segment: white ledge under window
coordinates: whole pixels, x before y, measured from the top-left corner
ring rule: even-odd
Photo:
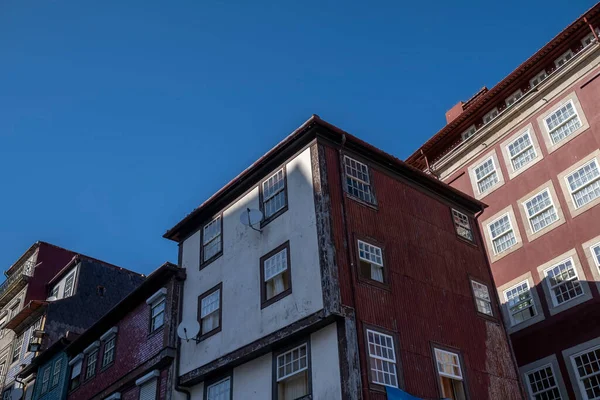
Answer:
[[[83,353],[86,354],[90,353],[96,349],[100,346],[100,342],[98,341],[96,341],[91,344],[85,349],[84,349]]]
[[[105,341],[113,337],[117,334],[118,330],[118,326],[114,326],[100,337],[101,342],[102,341]]]
[[[149,298],[146,301],[147,304],[150,305],[162,300],[165,296],[166,298],[167,290],[166,288],[161,288],[160,290],[155,293]]]
[[[151,380],[159,377],[160,373],[158,370],[154,370],[136,380],[135,383],[138,386],[140,386],[147,382]]]
[[[121,393],[117,392],[118,393],[114,393],[104,399],[105,400],[117,400],[121,399]]]
[[[83,360],[83,358],[84,356],[82,352],[75,357],[69,361],[68,365],[71,366],[75,365],[76,363],[84,361]]]

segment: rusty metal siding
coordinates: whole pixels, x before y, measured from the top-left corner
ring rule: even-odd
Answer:
[[[373,183],[378,203],[377,210],[346,197],[343,191],[338,150],[328,146],[326,150],[329,185],[331,195],[334,241],[337,247],[340,275],[340,287],[343,304],[356,309],[364,399],[385,399],[383,395],[369,389],[367,359],[365,350],[364,325],[369,324],[394,332],[398,340],[397,354],[402,364],[405,389],[414,395],[426,398],[439,398],[436,373],[431,353],[431,341],[460,349],[465,361],[466,374],[471,399],[520,399],[519,387],[507,340],[501,326],[477,315],[469,283],[469,275],[488,284],[491,294],[494,287],[480,242],[475,246],[465,243],[456,236],[449,207],[438,198],[426,194],[372,167]],[[384,246],[384,260],[389,272],[389,289],[383,289],[358,280],[355,268],[356,242],[355,235],[371,238]],[[495,315],[500,316],[499,308],[494,304]],[[344,211],[347,226],[344,230]]]

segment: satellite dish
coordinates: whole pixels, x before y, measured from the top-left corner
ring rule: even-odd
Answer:
[[[177,329],[177,333],[179,338],[183,340],[189,341],[191,339],[196,340],[197,336],[200,331],[200,326],[198,321],[193,320],[191,321],[184,321],[180,323]]]
[[[21,388],[13,388],[13,390],[11,392],[11,400],[20,400],[22,397],[23,393],[23,389]]]
[[[260,210],[247,208],[240,215],[240,222],[245,226],[249,227],[254,230],[260,232],[262,231],[254,227],[257,225],[263,220],[263,214]]]
[[[52,302],[57,300],[57,297],[56,296],[52,296],[48,298],[47,297],[47,301]]]

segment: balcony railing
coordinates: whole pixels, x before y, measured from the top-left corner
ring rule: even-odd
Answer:
[[[29,277],[33,276],[33,272],[35,265],[35,261],[29,260],[24,263],[8,277],[6,279],[0,286],[0,307],[2,307],[8,303],[12,298],[11,294],[16,295],[18,291],[24,287],[28,281]]]

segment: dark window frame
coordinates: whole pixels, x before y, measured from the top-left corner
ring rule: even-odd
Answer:
[[[85,383],[91,380],[97,375],[98,371],[98,364],[100,359],[99,354],[99,348],[97,348],[92,351],[88,353],[84,359],[85,365],[84,363],[85,369],[86,370],[82,370],[83,376],[83,380],[80,384],[81,387],[81,383]],[[96,359],[94,363],[94,367],[95,366],[93,375],[88,376],[88,370],[90,365],[89,363],[89,359],[91,355],[96,354]]]
[[[77,363],[70,365],[67,364],[69,368],[68,369],[68,373],[67,377],[68,381],[68,387],[67,389],[68,393],[72,392],[78,389],[82,384],[84,375],[83,376],[84,360],[85,358],[80,359],[82,360],[77,361],[81,363],[81,365],[80,372],[78,376],[79,378],[77,386],[73,387],[72,386],[73,380],[72,376],[72,372],[73,368]]]
[[[100,370],[101,372],[107,369],[112,366],[115,362],[116,358],[117,340],[117,336],[116,332],[115,334],[106,340],[102,341],[102,356],[100,360],[100,365],[101,369]],[[104,362],[105,357],[106,353],[106,344],[113,340],[114,340],[113,354],[113,358],[111,362],[105,365]]]
[[[285,164],[280,167],[275,169],[275,171],[259,182],[259,204],[260,210],[265,216],[264,203],[264,199],[263,184],[274,175],[278,173],[281,169],[283,172],[284,188],[283,190],[285,198],[285,203],[284,207],[276,212],[272,216],[266,217],[261,221],[260,226],[262,228],[275,219],[284,213],[288,210],[289,201],[288,192],[288,185],[287,178],[286,165]]]
[[[356,233],[354,235],[354,251],[356,275],[359,282],[373,286],[382,289],[391,290],[390,283],[389,267],[386,261],[385,248],[387,247],[383,243],[371,237]],[[361,261],[359,251],[359,240],[371,245],[378,247],[381,249],[383,265],[383,283],[363,276],[361,272]]]
[[[351,199],[370,208],[377,210],[378,206],[377,198],[374,186],[373,167],[365,160],[358,156],[345,152],[341,152],[340,160],[341,176],[342,189],[346,197]],[[348,175],[346,172],[346,166],[344,160],[345,156],[346,157],[365,165],[368,169],[369,181],[370,192],[372,201],[368,202],[348,192],[347,179]]]
[[[23,333],[16,335],[14,339],[13,340],[12,348],[11,361],[11,365],[20,360],[21,358],[23,346],[25,342],[25,332],[21,332]],[[21,342],[18,351],[16,351],[16,345],[19,338],[21,338]],[[17,358],[14,357],[17,356]]]
[[[166,322],[165,318],[167,314],[167,308],[166,295],[161,297],[162,298],[149,305],[149,335],[152,335],[160,331],[164,328]],[[163,322],[160,327],[154,328],[153,324],[154,318],[152,314],[154,308],[161,304],[159,303],[164,303],[163,316]]]
[[[223,297],[222,282],[212,288],[202,294],[198,298],[198,302],[197,319],[200,326],[200,332],[198,338],[197,337],[198,342],[206,339],[222,331],[222,317],[223,301]],[[202,321],[201,317],[202,307],[202,300],[218,290],[220,290],[219,301],[219,326],[205,333],[202,332]]]
[[[376,383],[374,383],[370,366],[369,368],[370,359],[368,346],[369,346],[367,329],[386,335],[391,336],[393,340],[395,357],[396,372],[398,384],[398,388],[403,389],[405,385],[403,374],[403,368],[399,353],[399,342],[397,333],[384,328],[366,323],[362,323],[362,328],[364,351],[367,363],[367,375],[369,387],[369,390],[386,393],[386,386]]]
[[[292,293],[292,270],[291,259],[290,242],[288,240],[261,257],[259,262],[260,270],[260,293],[261,309],[263,309],[278,301]],[[266,283],[264,280],[265,276],[264,271],[264,262],[274,255],[284,250],[287,249],[287,280],[288,288],[282,292],[268,299],[266,297]]]
[[[459,349],[436,342],[430,341],[430,348],[433,364],[434,371],[438,389],[439,397],[442,398],[442,393],[443,393],[439,371],[438,372],[437,359],[435,353],[435,349],[441,350],[454,353],[458,355],[461,369],[466,400],[470,400],[471,399],[469,391],[469,383],[466,371],[464,359],[462,351]]]
[[[223,228],[223,212],[218,213],[201,225],[200,229],[200,264],[199,268],[201,270],[223,255],[223,245],[224,241],[223,239],[224,235]],[[204,262],[204,228],[213,221],[219,217],[220,225],[220,251],[218,252],[209,259]]]
[[[225,379],[229,378],[230,385],[229,400],[233,400],[233,373],[231,370],[226,373],[218,375],[206,380],[204,383],[203,396],[203,400],[207,400],[208,392],[208,387]]]
[[[475,233],[476,225],[476,221],[467,213],[459,209],[454,207],[449,207],[450,215],[455,234],[458,239],[464,242],[473,246],[477,247],[476,238],[476,231]],[[454,219],[453,211],[456,211],[466,216],[468,220],[470,226],[470,230],[472,237],[472,241],[460,235],[457,230],[457,225]]]
[[[282,354],[299,346],[306,345],[307,349],[307,374],[308,394],[294,400],[308,400],[313,398],[312,371],[312,366],[311,343],[310,336],[306,336],[302,338],[277,349],[272,352],[272,400],[278,400],[277,361],[277,357]]]

